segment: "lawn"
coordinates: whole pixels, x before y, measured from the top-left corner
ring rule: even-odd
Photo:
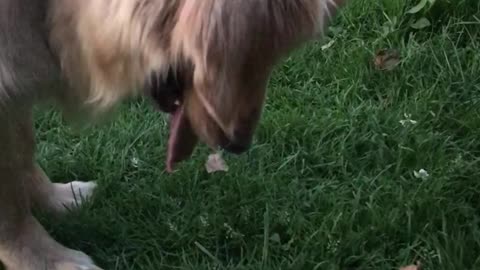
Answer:
[[[419,260],[428,269],[480,269],[480,2],[476,0],[439,0],[434,9],[413,14],[407,13],[418,1],[390,0],[354,0],[333,23],[326,40],[309,44],[281,63],[271,78],[267,103],[253,148],[245,155],[225,157],[231,170],[226,173],[208,174],[203,166],[209,151],[204,147],[198,148],[192,159],[182,164],[172,176],[165,172],[166,118],[143,100],[125,103],[107,123],[83,130],[75,129],[66,123],[56,111],[38,110],[36,116],[39,161],[54,181],[77,179],[99,181],[99,188],[93,199],[81,210],[58,220],[42,215],[41,220],[56,239],[68,246],[89,253],[104,269],[196,269],[396,269]],[[391,71],[377,71],[372,64],[376,50],[385,48],[398,49],[401,63]],[[414,21],[425,15],[431,22],[432,26],[414,30]],[[417,173],[423,168],[428,174]]]

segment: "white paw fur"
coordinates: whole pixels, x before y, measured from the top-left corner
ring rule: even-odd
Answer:
[[[82,203],[89,199],[92,195],[97,186],[96,182],[91,181],[91,182],[74,181],[69,183],[64,184],[58,183],[53,184],[54,186],[53,193],[50,199],[52,205],[56,210],[63,211],[70,209],[78,208]]]

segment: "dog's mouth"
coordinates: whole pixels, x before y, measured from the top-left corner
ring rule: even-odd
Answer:
[[[167,147],[166,171],[170,173],[174,171],[174,165],[190,157],[193,152],[198,141],[198,138],[194,131],[186,114],[183,101],[185,88],[186,87],[184,78],[178,77],[182,74],[177,74],[170,69],[166,77],[160,77],[157,73],[152,74],[147,86],[148,90],[158,109],[169,114],[169,135]]]
[[[169,114],[169,135],[167,149],[166,170],[170,173],[174,171],[175,164],[185,160],[191,156],[199,140],[198,136],[195,132],[187,113],[184,101],[185,93],[185,89],[190,89],[188,81],[182,74],[176,74],[170,70],[166,78],[159,77],[154,73],[150,79],[148,87],[152,98],[154,99],[155,103],[160,110]],[[225,126],[218,116],[214,108],[201,92],[192,90],[197,97],[200,103],[209,116],[225,135]],[[220,142],[221,145],[229,145],[228,140],[224,134],[224,139],[225,143]],[[211,148],[216,148],[216,145],[210,145]]]
[[[193,152],[198,141],[198,138],[194,131],[188,118],[185,111],[183,104],[179,102],[175,110],[170,113],[169,134],[168,144],[167,149],[167,155],[166,168],[167,172],[173,172],[174,168],[174,165],[186,159],[191,156]]]

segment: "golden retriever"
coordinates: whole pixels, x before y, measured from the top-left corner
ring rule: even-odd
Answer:
[[[295,48],[321,35],[327,23],[344,0],[0,0],[0,259],[8,270],[83,270],[100,269],[86,254],[68,248],[53,240],[30,211],[35,207],[59,214],[72,205],[79,194],[89,197],[97,184],[90,182],[53,183],[34,160],[35,144],[32,122],[32,107],[39,103],[53,101],[68,115],[79,116],[89,121],[110,110],[123,99],[145,94],[155,100],[160,109],[171,114],[167,169],[172,172],[175,164],[188,157],[198,141],[215,149],[219,147],[234,153],[241,153],[248,149],[261,114],[268,80],[274,65]]]

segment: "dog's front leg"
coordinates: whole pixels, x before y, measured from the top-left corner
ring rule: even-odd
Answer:
[[[31,213],[31,202],[34,198],[31,193],[33,185],[39,185],[38,181],[33,181],[38,173],[38,168],[33,161],[34,151],[34,140],[30,110],[20,110],[16,108],[14,113],[9,114],[2,111],[0,115],[0,238],[0,259],[8,270],[92,270],[99,269],[86,254],[66,248],[52,239]]]
[[[68,210],[77,208],[90,197],[97,186],[95,182],[90,182],[74,181],[67,183],[52,183],[49,178],[40,166],[36,164],[32,177],[32,183],[29,187],[29,192],[31,196],[33,206],[42,210],[56,214],[63,214]]]

